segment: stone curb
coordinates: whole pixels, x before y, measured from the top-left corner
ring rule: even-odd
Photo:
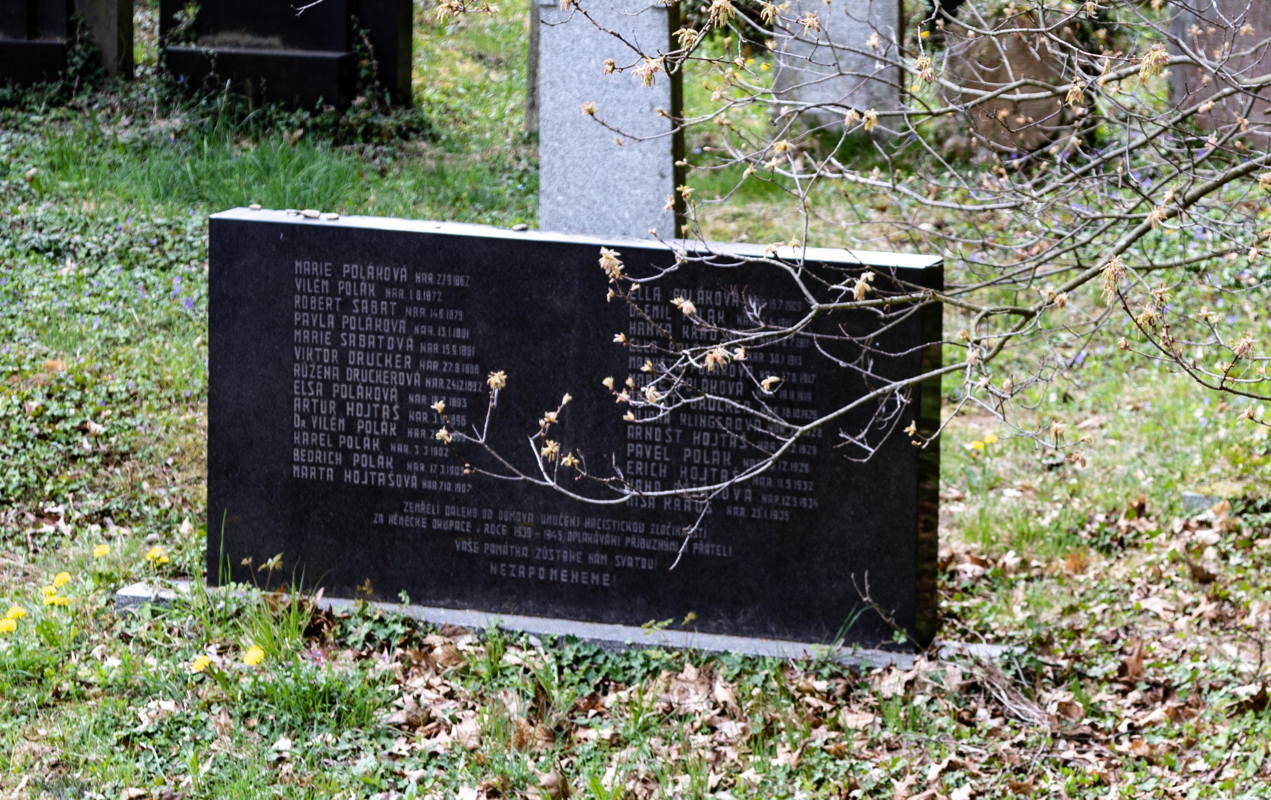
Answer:
[[[918,659],[914,653],[844,647],[832,653],[830,647],[798,642],[586,622],[384,602],[368,602],[370,606],[438,625],[451,625],[481,630],[493,627],[540,636],[573,637],[608,647],[655,647],[721,653],[731,652],[784,659],[829,658],[840,664],[877,668],[893,665],[907,670]],[[132,611],[147,605],[167,606],[189,593],[193,585],[189,580],[178,580],[165,587],[136,583],[123,588],[114,595],[117,611]],[[944,659],[959,656],[997,660],[1013,652],[1012,648],[996,645],[937,641],[936,659]],[[360,601],[322,597],[318,603],[320,608],[339,611],[353,609]],[[240,589],[208,588],[209,593],[230,592],[244,594]]]

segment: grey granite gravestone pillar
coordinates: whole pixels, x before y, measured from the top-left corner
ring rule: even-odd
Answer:
[[[359,48],[365,47],[374,61],[373,68],[376,80],[393,103],[409,103],[413,12],[411,0],[325,0],[298,13],[290,0],[221,0],[200,5],[192,22],[183,25],[186,0],[160,0],[160,31],[164,46],[164,63],[170,73],[201,83],[211,77],[218,82],[228,80],[251,95],[310,107],[320,102],[345,107],[363,87],[359,86]]]
[[[1171,24],[1172,36],[1199,57],[1212,62],[1225,63],[1225,70],[1242,78],[1254,78],[1271,73],[1271,4],[1265,0],[1188,0],[1176,8]],[[1239,92],[1217,101],[1212,109],[1195,115],[1195,123],[1204,130],[1217,130],[1234,126],[1242,119],[1248,120],[1248,130],[1237,139],[1249,147],[1265,148],[1271,144],[1271,87],[1265,87],[1255,95]],[[1170,90],[1172,104],[1183,107],[1196,105],[1231,86],[1216,80],[1212,71],[1199,66],[1177,65],[1170,68]]]
[[[650,58],[670,50],[674,10],[648,0],[582,0],[588,17],[573,9],[562,11],[556,0],[538,0],[536,8],[540,23],[537,74],[537,99],[540,165],[539,226],[545,230],[616,237],[648,237],[652,228],[661,238],[678,236],[680,223],[678,186],[682,183],[682,170],[674,165],[682,156],[682,137],[670,119],[680,115],[680,77],[659,70],[650,86],[634,71],[644,58],[608,31],[615,31]],[[606,74],[605,59],[613,59],[616,69]],[[582,111],[584,104],[594,104],[594,117]]]
[[[903,87],[901,68],[887,64],[898,59],[901,24],[901,0],[794,0],[789,11],[781,16],[799,19],[814,13],[820,27],[819,31],[790,23],[792,30],[778,31],[774,38],[774,52],[776,59],[775,90],[793,108],[803,109],[802,118],[817,125],[839,124],[849,108],[859,111],[896,109],[900,104]]]
[[[100,50],[101,64],[108,75],[131,78],[133,71],[133,0],[74,0],[74,13],[84,27],[86,38]]]

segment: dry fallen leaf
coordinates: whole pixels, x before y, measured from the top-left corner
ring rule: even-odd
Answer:
[[[846,730],[863,730],[872,726],[877,719],[877,716],[868,712],[859,712],[853,711],[847,708],[843,708],[839,713],[838,718],[840,726]]]
[[[569,784],[562,774],[558,766],[547,772],[534,771],[539,786],[530,786],[525,794],[532,800],[559,800],[569,796]]]
[[[1118,679],[1126,683],[1132,684],[1142,680],[1145,676],[1144,663],[1144,644],[1141,640],[1135,639],[1130,642],[1131,650],[1120,666],[1118,674]]]
[[[666,695],[677,713],[695,713],[705,711],[709,708],[712,696],[712,682],[707,670],[699,670],[691,663],[686,665],[678,675],[672,678]]]
[[[1211,583],[1217,578],[1217,574],[1203,566],[1203,565],[1188,558],[1184,557],[1184,561],[1188,568],[1191,578],[1197,583],[1202,585]]]
[[[1234,710],[1238,713],[1259,713],[1265,711],[1271,704],[1269,698],[1267,685],[1264,683],[1233,706]],[[1242,690],[1248,690],[1253,686],[1242,687]]]
[[[464,658],[453,642],[445,640],[430,651],[426,657],[429,664],[432,668],[441,671],[458,666],[464,662]]]
[[[1078,549],[1071,552],[1066,556],[1064,566],[1065,571],[1071,575],[1078,575],[1085,572],[1089,564],[1089,557],[1085,550]]]
[[[1080,703],[1070,700],[1060,700],[1055,705],[1054,712],[1057,717],[1072,723],[1079,723],[1084,717],[1084,710]]]
[[[461,722],[454,726],[451,735],[456,743],[468,750],[477,750],[481,744],[481,735],[479,723],[474,712],[467,712]]]

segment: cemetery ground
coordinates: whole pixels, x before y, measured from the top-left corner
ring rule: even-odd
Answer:
[[[942,437],[941,638],[1007,646],[1000,659],[949,658],[881,669],[841,666],[815,654],[796,662],[644,649],[617,653],[574,641],[541,642],[507,632],[434,629],[364,606],[343,614],[316,610],[305,598],[278,593],[212,594],[197,590],[176,605],[117,614],[112,594],[135,580],[202,579],[207,345],[206,214],[245,203],[512,225],[533,220],[534,148],[522,131],[521,21],[515,15],[418,28],[416,111],[355,110],[344,118],[243,110],[224,98],[178,100],[153,79],[99,93],[34,92],[0,107],[0,610],[0,796],[22,797],[180,798],[337,797],[733,797],[1271,797],[1268,631],[1271,627],[1271,446],[1265,429],[1238,419],[1239,406],[1113,344],[1126,331],[1107,329],[1060,352],[1011,356],[1068,365],[1059,377],[1032,390],[1012,413],[1088,440],[1084,465],[1059,459],[986,416],[959,416]],[[762,185],[707,222],[714,238],[764,241],[781,194]],[[1265,339],[1266,308],[1229,308]],[[724,178],[692,178],[699,198],[721,189]],[[1184,490],[1211,496],[1213,507],[1184,509]],[[840,200],[845,207],[887,202],[864,192]],[[259,586],[287,583],[262,563]],[[957,401],[957,381],[946,385],[946,407]],[[691,619],[649,622],[692,629]],[[1094,289],[1070,303],[1100,303]]]

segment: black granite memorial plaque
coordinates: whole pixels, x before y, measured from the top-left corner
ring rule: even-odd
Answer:
[[[359,56],[372,58],[376,80],[392,103],[410,102],[412,7],[410,0],[325,0],[317,4],[307,4],[301,13],[290,0],[224,0],[200,5],[192,19],[186,16],[186,0],[160,0],[160,23],[167,71],[200,85],[212,76],[219,81],[230,80],[241,89],[263,98],[310,107],[320,102],[342,107],[351,101],[358,88]]]
[[[918,384],[878,433],[879,449],[866,463],[852,460],[837,432],[870,427],[873,407],[849,414],[800,438],[773,468],[718,495],[697,531],[684,538],[699,512],[690,499],[640,497],[621,505],[591,504],[525,480],[490,477],[480,470],[507,471],[472,442],[444,442],[437,432],[488,430],[488,443],[513,465],[537,475],[540,419],[570,395],[550,433],[561,449],[547,471],[566,489],[599,499],[613,496],[566,464],[564,454],[577,455],[591,474],[621,475],[643,491],[717,483],[743,470],[769,438],[724,402],[691,403],[695,391],[756,403],[758,375],[781,378],[767,401],[771,414],[803,425],[877,386],[860,368],[887,379],[925,374],[939,364],[939,307],[894,316],[883,330],[864,312],[825,314],[810,332],[874,334],[868,351],[805,336],[754,347],[743,360],[695,371],[679,396],[690,401],[662,419],[616,400],[627,379],[644,398],[643,345],[669,332],[676,341],[703,335],[675,300],[690,300],[699,320],[739,326],[744,309],[769,324],[791,323],[808,308],[781,269],[762,263],[761,247],[711,246],[727,266],[688,262],[636,291],[634,304],[606,300],[606,277],[597,264],[602,244],[619,249],[629,274],[645,274],[675,264],[674,252],[657,242],[614,242],[475,226],[373,218],[309,219],[291,213],[239,209],[214,215],[210,223],[209,577],[260,582],[260,565],[281,552],[281,576],[336,596],[399,599],[434,607],[635,626],[668,618],[703,633],[811,643],[886,643],[896,631],[879,610],[921,643],[934,636],[938,447],[916,448],[901,429],[912,420],[924,431],[935,430],[939,409],[938,381]],[[941,283],[939,259],[811,250],[804,270],[845,286],[870,269],[877,292]],[[507,374],[487,426],[490,373]]]

